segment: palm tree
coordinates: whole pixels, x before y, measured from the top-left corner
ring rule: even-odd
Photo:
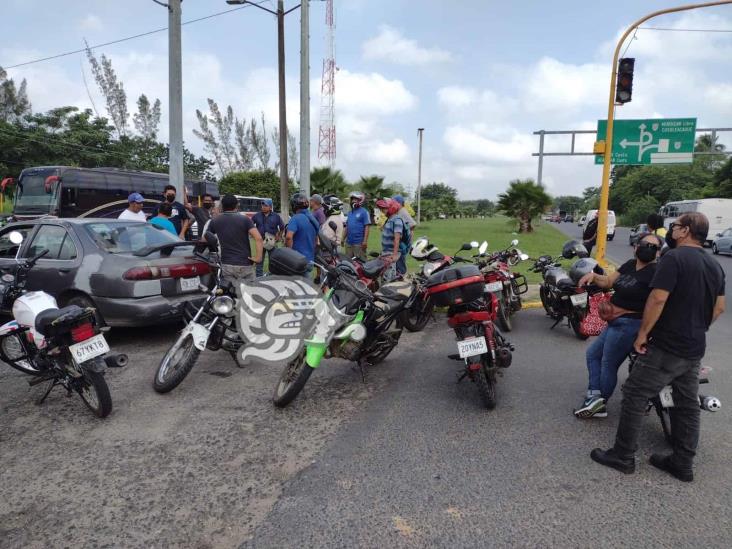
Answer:
[[[370,175],[372,176],[361,176],[357,184],[360,190],[365,193],[368,199],[375,199],[381,197],[384,191],[383,187],[384,185],[384,176]]]
[[[546,208],[552,204],[552,199],[545,191],[543,186],[536,184],[533,179],[521,180],[517,179],[510,182],[508,190],[498,196],[498,210],[503,212],[508,216],[516,218],[519,222],[519,232],[532,232],[533,228],[531,224],[531,220],[542,213]]]
[[[342,198],[346,195],[347,183],[341,171],[339,170],[334,170],[327,166],[312,168],[310,177],[312,193],[324,195],[333,194]]]
[[[718,136],[712,136],[712,134],[703,134],[696,139],[695,148],[695,152],[708,152],[719,153],[725,151],[725,145],[718,142]]]

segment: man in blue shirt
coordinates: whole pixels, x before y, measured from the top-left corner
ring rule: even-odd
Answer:
[[[314,262],[315,252],[315,245],[319,227],[318,222],[308,210],[309,204],[308,197],[302,193],[296,193],[291,200],[291,209],[293,213],[287,226],[286,241],[286,246],[292,248],[305,256],[310,262]],[[309,270],[313,269],[311,264]]]
[[[150,219],[150,223],[162,229],[167,231],[176,236],[178,236],[174,225],[170,220],[172,213],[172,204],[166,202],[159,204],[157,216]]]
[[[367,246],[369,231],[369,226],[371,222],[368,211],[363,206],[365,200],[365,196],[363,192],[355,191],[349,194],[351,209],[347,217],[345,232],[345,252],[348,257],[357,257],[365,261],[367,254]]]
[[[280,215],[273,211],[273,200],[268,198],[261,201],[261,211],[256,213],[252,218],[253,222],[263,239],[264,255],[269,255],[276,245],[282,238],[285,225]],[[260,278],[263,274],[264,260],[256,265],[256,276]]]

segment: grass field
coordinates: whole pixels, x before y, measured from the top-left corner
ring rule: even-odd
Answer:
[[[490,251],[506,248],[513,239],[518,239],[520,249],[534,259],[543,254],[559,255],[564,242],[568,241],[568,237],[550,224],[538,221],[534,222],[534,232],[527,234],[518,234],[516,222],[500,215],[492,218],[478,219],[457,219],[435,220],[421,223],[414,231],[413,240],[424,235],[446,255],[453,255],[464,242],[487,240]],[[379,251],[381,247],[381,231],[372,226],[369,237],[369,251]],[[520,264],[514,269],[526,276],[530,284],[540,282],[540,275],[528,272],[531,262],[527,261]],[[409,256],[407,264],[410,272],[419,269],[419,263]],[[469,252],[462,252],[467,257],[471,256]]]

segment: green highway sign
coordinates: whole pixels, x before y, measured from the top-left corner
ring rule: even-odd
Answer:
[[[680,118],[678,119],[618,120],[614,120],[613,142],[611,163],[617,165],[633,165],[683,163],[692,163],[695,140],[696,124],[696,118]],[[597,141],[606,140],[607,120],[598,120],[597,133]],[[595,155],[595,164],[603,164],[603,155]]]

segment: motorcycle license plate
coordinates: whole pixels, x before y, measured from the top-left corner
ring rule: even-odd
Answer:
[[[569,296],[573,306],[586,306],[588,301],[588,297],[587,293],[581,293],[580,294],[576,294]]]
[[[69,350],[76,364],[81,364],[109,352],[110,348],[103,335],[99,334],[91,338],[79,343],[70,346]]]
[[[181,291],[184,292],[194,291],[198,289],[200,284],[200,277],[197,276],[192,278],[181,278],[180,281],[181,287]]]
[[[485,284],[485,291],[488,292],[501,292],[503,288],[503,286],[502,282],[498,281],[494,282],[492,282]]]
[[[484,336],[458,341],[457,344],[460,358],[465,358],[478,355],[485,354],[488,352],[487,344],[485,338]]]

